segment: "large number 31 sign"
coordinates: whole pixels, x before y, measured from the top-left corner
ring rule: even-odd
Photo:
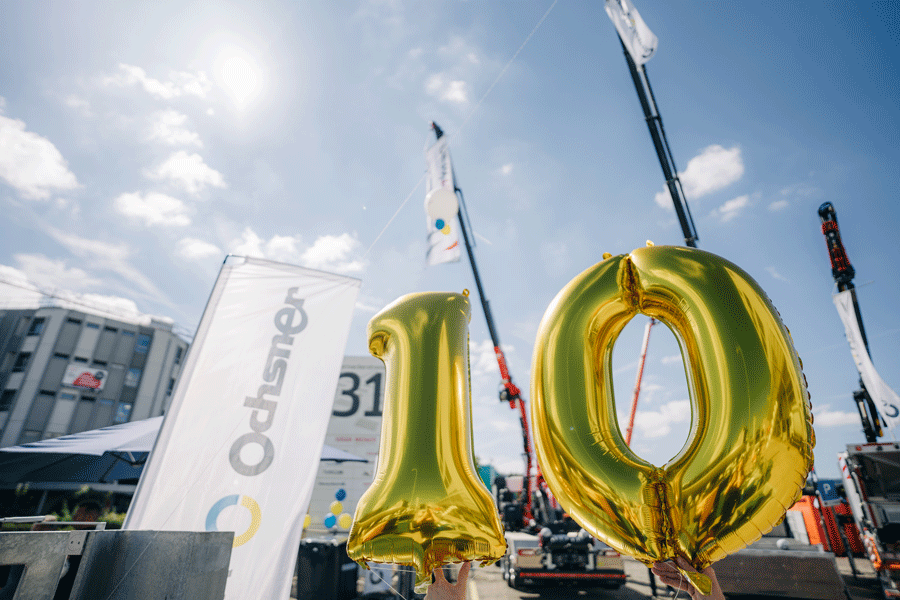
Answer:
[[[805,380],[789,334],[765,294],[748,275],[727,260],[693,248],[649,247],[606,259],[575,278],[554,298],[541,323],[534,352],[531,417],[536,452],[548,485],[567,512],[589,532],[621,552],[648,563],[685,555],[698,570],[752,542],[774,526],[799,496],[812,462],[813,433]],[[387,381],[382,449],[376,481],[359,503],[347,550],[354,559],[415,564],[421,584],[436,563],[498,558],[502,545],[494,515],[484,513],[482,497],[471,490],[468,382],[464,320],[459,319],[458,295],[412,294],[386,308],[370,322],[370,347],[386,362]],[[636,456],[625,443],[616,420],[611,367],[613,346],[621,330],[638,312],[661,320],[676,334],[685,361],[692,412],[692,432],[683,450],[664,467],[656,467]],[[702,591],[709,581],[690,576]]]

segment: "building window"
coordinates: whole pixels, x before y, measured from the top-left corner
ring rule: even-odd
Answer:
[[[74,400],[78,398],[75,394],[67,392],[60,392],[58,395],[58,399],[61,400]]]
[[[128,421],[130,417],[131,412],[133,405],[128,403],[120,403],[117,409],[114,421],[117,423],[124,423]]]
[[[171,395],[173,391],[175,383],[175,379],[174,378],[170,378],[167,389],[166,393],[167,395]]]
[[[15,364],[13,365],[12,372],[21,372],[25,370],[28,364],[31,354],[31,353],[24,352],[19,354],[16,358]]]
[[[86,328],[95,329],[99,329],[100,327],[100,325],[96,323],[90,322],[86,323]]]
[[[135,353],[147,353],[150,345],[151,337],[146,334],[138,334],[135,349]]]
[[[81,325],[82,321],[78,319],[72,318],[68,318],[67,321],[69,323],[75,324],[77,325]]]
[[[16,394],[16,390],[8,390],[3,391],[0,395],[0,412],[10,410],[11,407]]]
[[[60,353],[54,353],[54,357],[57,358],[64,359],[68,360],[69,356],[68,354]]]
[[[176,348],[176,352],[174,360],[174,364],[180,364],[180,362],[182,358],[183,352],[183,348],[179,346],[179,347]]]
[[[105,361],[98,360],[94,360],[94,364],[98,366],[107,366],[107,362]]]
[[[131,387],[137,387],[142,373],[142,370],[138,368],[130,368],[125,375],[124,386]]]
[[[118,332],[117,328],[106,326],[105,325],[104,330],[105,332],[109,332],[114,334]]]
[[[87,363],[88,361],[88,359],[86,358],[80,357],[76,357],[72,360],[75,362],[82,363]]]
[[[123,336],[130,337],[134,337],[135,333],[136,332],[125,330],[123,330],[122,333]]]
[[[40,335],[43,330],[45,322],[45,318],[35,318],[31,323],[30,327],[26,335]]]

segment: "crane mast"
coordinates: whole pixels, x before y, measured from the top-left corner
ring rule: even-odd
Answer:
[[[825,202],[819,207],[818,211],[822,224],[822,231],[825,237],[832,269],[832,275],[840,292],[849,291],[851,295],[855,315],[866,352],[870,351],[857,298],[855,287],[852,281],[855,275],[855,271],[848,258],[841,238],[835,209],[830,202]],[[861,376],[859,382],[860,388],[852,393],[859,413],[867,443],[876,442],[878,437],[882,437],[883,433],[875,404],[866,388]]]
[[[525,494],[523,509],[523,524],[527,524],[534,519],[532,504],[532,478],[531,473],[533,466],[531,436],[527,418],[527,410],[519,388],[513,383],[495,326],[489,302],[484,291],[466,224],[461,209],[457,215],[469,261],[493,346],[501,377],[500,400],[508,403],[512,410],[518,409],[520,422],[523,434],[523,451],[525,458],[526,468],[523,479],[523,490]],[[444,131],[433,121],[431,125],[438,140],[444,135]],[[463,191],[456,185],[454,191],[459,198],[461,207],[465,207]],[[539,484],[541,478],[539,473],[537,479]]]

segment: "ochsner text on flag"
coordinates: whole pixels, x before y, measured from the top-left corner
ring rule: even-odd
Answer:
[[[429,265],[459,261],[460,257],[458,213],[459,207],[455,191],[455,184],[450,156],[446,138],[441,138],[432,147],[427,150],[425,155],[427,168],[425,206],[428,236],[427,261]]]
[[[229,600],[260,598],[288,600],[301,533],[321,454],[353,310],[360,283],[355,279],[252,258],[229,257],[222,269],[202,319],[154,449],[147,464],[125,522],[126,529],[202,531],[235,531],[226,596]]]

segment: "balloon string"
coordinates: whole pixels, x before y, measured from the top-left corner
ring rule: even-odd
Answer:
[[[381,573],[376,571],[376,573],[384,584],[400,597],[403,600],[407,600],[400,592],[400,591],[394,588],[384,577]],[[400,570],[399,568],[395,569],[399,572]]]

